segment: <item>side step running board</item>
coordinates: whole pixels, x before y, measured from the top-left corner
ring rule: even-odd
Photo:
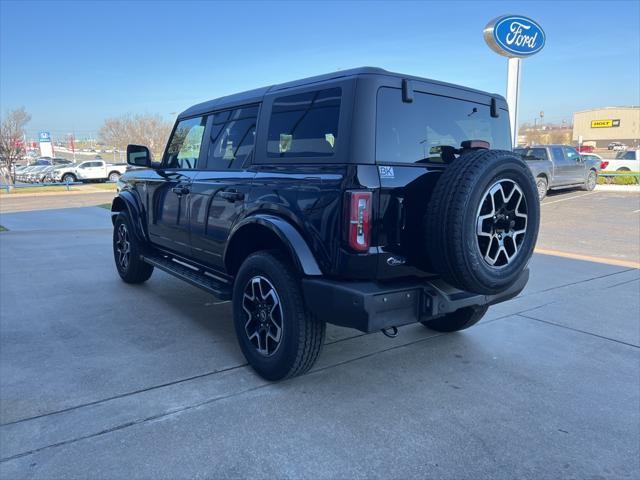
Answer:
[[[223,280],[214,277],[201,270],[197,270],[175,261],[170,257],[163,256],[158,254],[143,254],[140,259],[151,265],[212,294],[222,300],[231,300],[231,285]]]

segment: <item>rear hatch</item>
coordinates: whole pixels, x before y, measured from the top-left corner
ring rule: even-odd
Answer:
[[[487,142],[492,149],[511,150],[509,119],[507,110],[493,107],[497,115],[491,116],[492,96],[479,93],[470,94],[468,90],[464,90],[464,99],[434,94],[415,90],[412,102],[405,102],[400,88],[382,87],[377,92],[376,147],[376,161],[380,178],[379,221],[374,225],[383,254],[379,256],[378,275],[380,279],[429,273],[430,267],[426,255],[424,219],[426,208],[440,175],[451,161],[458,156],[462,141],[481,140]]]

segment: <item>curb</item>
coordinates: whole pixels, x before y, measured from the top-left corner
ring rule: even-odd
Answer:
[[[640,193],[640,185],[597,185],[595,190],[601,192],[633,192]]]

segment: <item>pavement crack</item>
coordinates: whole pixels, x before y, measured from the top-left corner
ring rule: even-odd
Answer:
[[[547,324],[553,326],[596,337],[602,339],[617,343],[635,348],[640,349],[640,345],[638,345],[619,340],[601,335],[583,330],[563,325],[553,322],[546,320],[544,320],[519,313],[515,315],[517,315],[524,318]]]
[[[611,273],[589,278],[587,279],[569,283],[558,286],[552,287],[528,294],[527,296],[534,294],[546,292],[559,289],[560,288],[577,285],[608,277],[620,274],[631,271],[638,271],[634,268],[626,268],[626,269]]]
[[[243,364],[216,370],[169,382],[163,384],[155,385],[141,389],[120,394],[94,401],[76,405],[62,409],[45,413],[38,415],[24,418],[0,424],[0,428],[41,418],[65,413],[79,409],[100,404],[138,394],[190,381],[234,370],[247,366],[247,362]]]

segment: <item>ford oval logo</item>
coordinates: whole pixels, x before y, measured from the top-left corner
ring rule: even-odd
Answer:
[[[545,34],[539,24],[529,18],[522,16],[509,15],[496,18],[487,24],[484,30],[484,37],[487,44],[495,51],[503,56],[512,57],[528,57],[538,52],[544,47],[545,41]]]

